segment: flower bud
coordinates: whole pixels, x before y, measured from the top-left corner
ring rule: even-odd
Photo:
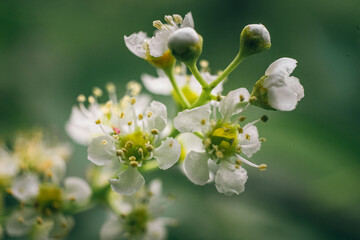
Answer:
[[[172,55],[178,60],[182,61],[186,63],[196,61],[200,55],[202,51],[202,43],[203,41],[201,36],[192,28],[188,27],[182,28],[177,30],[170,35],[169,39],[168,46],[171,51]]]
[[[270,37],[270,35],[268,31],[263,24],[250,24],[245,27],[242,31],[242,32],[240,36],[240,55],[244,57],[252,55],[260,52],[264,50],[268,50],[271,46]]]

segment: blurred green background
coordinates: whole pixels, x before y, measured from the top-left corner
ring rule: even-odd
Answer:
[[[103,87],[110,80],[117,85],[120,93],[124,92],[124,84],[130,80],[139,80],[142,73],[156,74],[149,64],[130,53],[124,45],[123,36],[142,30],[152,36],[152,21],[174,13],[184,14],[192,10],[196,29],[204,38],[203,58],[209,60],[213,71],[224,69],[238,51],[239,34],[244,26],[250,23],[263,23],[271,33],[272,47],[269,51],[248,58],[230,76],[225,86],[225,91],[244,86],[251,90],[255,81],[261,77],[270,63],[281,57],[287,56],[298,60],[298,66],[293,74],[299,78],[305,89],[305,97],[294,112],[272,112],[254,108],[250,113],[254,118],[266,112],[270,119],[268,123],[258,125],[260,135],[269,139],[252,159],[268,164],[268,171],[262,172],[248,168],[249,179],[246,185],[246,191],[239,196],[227,197],[218,193],[213,184],[203,187],[194,186],[176,168],[146,175],[147,180],[158,176],[163,179],[165,192],[175,195],[177,200],[167,214],[178,218],[180,225],[169,230],[169,239],[360,239],[360,156],[359,114],[360,100],[360,0],[329,1],[325,0],[282,1],[204,0],[166,1],[162,0],[144,1],[81,1],[10,1],[2,0],[0,4],[0,132],[2,139],[11,139],[17,130],[37,126],[56,129],[61,139],[70,140],[63,129],[78,94],[90,94],[93,86]],[[105,216],[103,209],[97,208],[91,211],[80,214],[76,217],[77,225],[68,239],[98,239],[98,233]],[[69,175],[85,175],[85,168],[88,164],[85,147],[74,144],[74,156],[69,165]]]

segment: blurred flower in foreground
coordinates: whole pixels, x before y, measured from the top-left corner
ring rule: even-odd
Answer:
[[[284,111],[290,111],[294,110],[297,104],[304,96],[304,88],[300,83],[298,78],[290,75],[296,67],[297,61],[291,58],[280,58],[271,64],[267,69],[264,76],[258,80],[255,85],[251,95],[252,99],[251,104],[267,109],[277,110]]]
[[[156,67],[164,69],[172,66],[175,60],[168,48],[168,40],[170,35],[176,30],[180,28],[185,28],[187,27],[194,28],[194,22],[191,13],[187,13],[183,20],[180,15],[176,14],[172,16],[166,14],[165,19],[166,23],[164,24],[159,20],[154,21],[153,25],[157,30],[152,38],[148,38],[146,33],[140,31],[140,32],[131,34],[130,37],[124,36],[125,43],[129,50],[137,56],[146,60],[152,64]]]
[[[185,172],[189,179],[196,184],[203,185],[209,181],[210,177],[209,173],[214,170],[215,176],[215,184],[218,191],[227,195],[238,194],[244,191],[244,186],[247,179],[247,174],[245,169],[241,167],[242,163],[255,167],[261,170],[267,169],[265,164],[257,165],[239,155],[243,153],[245,156],[250,157],[260,149],[260,142],[257,129],[255,125],[259,120],[251,122],[242,127],[236,122],[245,120],[243,118],[231,120],[232,115],[241,113],[248,105],[250,95],[246,89],[240,88],[229,93],[219,104],[213,103],[213,120],[210,120],[211,112],[211,103],[189,110],[185,110],[177,115],[174,120],[174,126],[181,132],[197,132],[201,131],[203,134],[203,147],[205,151],[190,151],[185,158],[184,163]],[[221,113],[221,118],[217,119],[217,111]],[[266,121],[265,116],[262,120]]]
[[[11,191],[14,197],[21,202],[20,209],[12,213],[6,221],[6,231],[9,236],[18,237],[27,235],[32,239],[60,239],[65,237],[74,225],[74,221],[71,215],[78,211],[88,203],[91,195],[91,190],[87,183],[82,179],[75,177],[69,177],[64,180],[64,187],[57,182],[47,181],[43,182],[39,180],[38,176],[32,173],[24,173],[16,178],[12,184]]]
[[[113,210],[108,219],[102,227],[100,233],[101,240],[131,239],[160,240],[166,239],[167,233],[166,226],[176,224],[175,219],[160,217],[165,208],[169,205],[170,199],[162,196],[161,189],[161,180],[154,180],[150,182],[149,186],[140,188],[138,192],[131,196],[122,196],[110,191],[109,201],[110,205]]]

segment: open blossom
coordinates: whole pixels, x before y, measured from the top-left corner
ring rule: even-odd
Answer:
[[[158,20],[154,21],[153,24],[157,29],[157,30],[152,38],[149,38],[146,33],[141,31],[137,33],[134,33],[129,36],[124,36],[125,43],[129,50],[137,56],[141,58],[145,59],[156,66],[161,68],[168,63],[172,63],[174,59],[170,52],[168,48],[168,40],[170,35],[179,28],[183,28],[187,27],[194,28],[194,21],[190,12],[185,15],[184,19],[179,15],[175,14],[172,16],[167,15],[165,18],[166,24],[164,24]]]
[[[113,210],[108,219],[101,228],[100,235],[101,240],[131,239],[160,240],[166,239],[167,234],[166,227],[168,225],[173,225],[175,221],[171,219],[160,216],[169,203],[169,199],[162,196],[161,184],[161,180],[152,180],[147,188],[142,187],[133,196],[122,196],[113,192],[110,192],[109,203]]]
[[[294,110],[297,104],[304,96],[304,88],[300,83],[299,79],[295,77],[290,75],[296,67],[297,61],[291,58],[285,58],[285,57],[277,60],[270,65],[267,69],[264,76],[255,84],[252,96],[256,97],[252,103],[252,104],[268,109],[274,109],[282,111],[290,111]]]
[[[156,159],[159,168],[164,170],[169,168],[179,160],[180,154],[180,145],[177,140],[169,137],[165,139],[159,139],[159,135],[165,128],[167,124],[167,110],[164,104],[153,100],[143,111],[143,106],[138,105],[136,98],[132,97],[127,101],[128,105],[124,106],[124,111],[116,114],[110,111],[109,114],[112,117],[108,120],[112,127],[112,132],[104,130],[101,136],[93,138],[88,148],[88,159],[95,164],[101,166],[116,162],[119,166],[119,170],[124,169],[120,173],[117,178],[108,180],[113,190],[121,194],[130,195],[134,193],[143,185],[145,181],[138,168],[146,167],[146,164],[153,164]],[[103,129],[103,124],[101,119],[97,119],[96,123],[100,129]],[[158,142],[161,145],[157,146]]]
[[[12,180],[16,175],[19,171],[19,160],[14,156],[11,153],[5,146],[0,146],[0,193],[1,195],[1,191],[9,186]]]
[[[246,89],[240,88],[229,93],[218,105],[215,103],[211,112],[211,103],[189,110],[185,110],[179,113],[174,120],[174,126],[181,132],[203,132],[203,151],[190,151],[187,155],[184,161],[184,167],[187,177],[196,184],[203,185],[209,181],[211,172],[215,173],[215,184],[218,191],[227,195],[238,194],[244,191],[244,186],[247,179],[247,174],[245,169],[240,166],[244,163],[262,170],[266,168],[266,164],[257,165],[244,158],[242,154],[249,158],[260,149],[261,143],[256,126],[255,125],[259,120],[254,121],[242,126],[235,121],[231,119],[233,115],[241,113],[248,105],[250,94]],[[221,113],[221,118],[217,119],[216,114],[217,110]],[[211,114],[213,119],[210,120]]]
[[[175,67],[175,78],[178,85],[180,89],[189,102],[190,104],[194,103],[201,93],[202,87],[193,75],[187,75],[185,63],[180,66]],[[177,95],[174,92],[173,88],[168,78],[162,69],[157,69],[158,77],[155,77],[148,74],[143,74],[141,77],[143,83],[147,90],[154,94],[163,95],[173,95],[176,100]],[[214,80],[219,76],[210,74],[207,69],[208,65],[207,61],[202,61],[203,69],[200,71],[205,81],[210,84]],[[221,82],[218,86],[213,89],[211,93],[215,95],[220,94],[223,90],[223,83]]]
[[[22,207],[10,215],[5,224],[6,231],[9,236],[16,237],[24,236],[29,234],[35,239],[60,239],[65,237],[74,225],[74,219],[67,214],[75,209],[83,206],[88,203],[91,195],[91,189],[85,181],[76,177],[69,177],[64,180],[64,188],[55,182],[41,182],[36,174],[26,173],[19,176],[13,181],[11,189],[13,196],[22,203]]]

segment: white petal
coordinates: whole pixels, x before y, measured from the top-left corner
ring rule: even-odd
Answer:
[[[15,157],[11,156],[8,152],[3,149],[0,149],[0,178],[8,178],[12,177],[16,175],[19,169],[18,165],[18,161],[20,161]]]
[[[243,111],[244,108],[247,104],[249,100],[250,95],[247,89],[243,88],[240,88],[229,92],[225,98],[221,100],[220,104],[219,105],[219,111],[223,117],[224,119],[229,120],[232,115],[237,114]],[[243,100],[244,101],[240,102],[240,98],[242,96]]]
[[[60,182],[63,178],[65,176],[66,170],[66,164],[64,159],[58,156],[54,155],[53,157],[52,155],[52,159],[51,172],[53,177],[52,180],[56,182]]]
[[[183,21],[181,25],[181,28],[188,27],[194,28],[194,21],[192,15],[192,13],[190,12],[186,14]]]
[[[162,183],[160,179],[155,179],[151,181],[149,185],[149,189],[153,196],[160,196],[162,191]]]
[[[178,114],[174,119],[174,127],[181,132],[195,132],[203,130],[206,126],[209,126],[209,118],[211,114],[210,105],[211,104],[205,104],[205,105],[195,108],[188,110],[188,109],[178,113]],[[205,121],[205,124],[202,123]]]
[[[185,153],[187,153],[191,151],[195,151],[199,152],[203,150],[203,144],[201,139],[197,136],[192,133],[182,133],[178,138],[178,139],[182,146]]]
[[[39,181],[36,175],[30,174],[25,174],[15,179],[12,185],[12,191],[14,196],[21,201],[26,202],[33,200],[38,195],[39,191]]]
[[[160,57],[164,55],[164,54],[168,49],[168,39],[172,31],[165,30],[161,30],[156,32],[154,37],[152,37],[149,43],[150,55],[154,57]]]
[[[153,220],[148,222],[147,225],[147,229],[145,237],[144,235],[144,240],[162,240],[166,239],[167,235],[167,233],[165,225],[163,221],[160,220],[162,219],[155,219]]]
[[[131,34],[129,37],[125,36],[124,37],[125,43],[127,47],[132,53],[141,58],[145,58],[145,54],[146,52],[143,46],[145,40],[148,39],[146,33],[139,31],[141,32]]]
[[[247,173],[245,169],[241,167],[237,170],[233,165],[227,164],[226,166],[222,164],[215,177],[215,184],[218,191],[219,192],[225,194],[225,195],[230,196],[234,193],[238,195],[239,193],[243,192],[245,188],[245,184],[247,180]]]
[[[143,177],[139,172],[138,169],[130,166],[127,169],[118,175],[118,179],[111,179],[109,180],[112,190],[120,194],[127,195],[129,195],[128,196],[133,194],[144,185],[145,181]]]
[[[216,75],[212,75],[208,72],[204,72],[203,74],[202,72],[202,75],[205,81],[210,84],[212,82],[216,79],[217,79],[218,76]],[[215,87],[211,92],[211,93],[216,95],[221,93],[223,90],[223,82],[225,81],[223,81]]]
[[[49,220],[45,219],[42,220],[44,221],[40,224],[34,224],[31,233],[31,239],[36,239],[47,240],[49,239],[50,231],[53,229],[54,225],[54,221],[50,218]]]
[[[294,110],[296,106],[298,101],[297,96],[297,94],[289,89],[288,87],[284,86],[282,87],[272,87],[268,89],[268,101],[269,105],[275,109],[282,111],[289,111]]]
[[[172,166],[179,160],[181,151],[181,147],[179,142],[175,139],[169,137],[165,139],[167,140],[162,141],[161,145],[157,148],[155,149],[154,153],[154,157],[157,161],[160,169],[165,170],[171,167]]]
[[[151,128],[155,128],[160,131],[161,131],[166,127],[167,121],[167,110],[165,105],[160,102],[156,101],[152,101],[148,109],[148,111],[152,112],[153,113],[152,118],[154,118],[154,126],[151,126]]]
[[[86,204],[89,200],[91,195],[91,190],[87,182],[80,178],[76,177],[67,177],[64,182],[65,188],[65,199],[68,201],[74,202],[78,205],[82,205]]]
[[[257,127],[251,124],[248,124],[243,127],[243,133],[241,134],[239,134],[239,138],[240,142],[241,150],[247,157],[250,157],[255,153],[260,150],[261,144],[259,140],[259,136],[258,132]],[[246,137],[247,134],[250,138],[249,141]]]
[[[123,225],[119,220],[114,214],[111,214],[107,221],[102,225],[100,232],[100,239],[103,240],[115,240],[122,239],[123,235]]]
[[[9,218],[6,220],[5,227],[6,231],[9,236],[17,237],[26,235],[32,228],[35,223],[36,219],[36,212],[34,209],[30,208],[24,208],[11,214]]]
[[[173,88],[168,78],[166,77],[154,77],[150,75],[146,74],[142,74],[141,77],[141,79],[145,87],[149,92],[160,95],[171,95]]]
[[[285,82],[288,88],[295,92],[297,96],[297,100],[300,101],[304,96],[304,89],[302,85],[300,83],[299,79],[295,77],[291,76],[287,78],[286,77]]]
[[[69,233],[74,226],[75,224],[74,220],[72,216],[65,216],[60,213],[53,217],[54,225],[50,233],[50,239],[62,239],[69,234]]]
[[[291,58],[284,57],[275,61],[271,64],[270,65],[265,72],[265,75],[269,75],[277,72],[281,72],[285,75],[289,76],[292,73],[296,66],[297,62],[296,60]]]
[[[116,148],[113,142],[114,140],[112,137],[104,135],[93,139],[89,145],[88,148],[88,159],[95,164],[100,166],[105,165],[107,161],[116,161],[117,159],[116,152]]]
[[[209,173],[208,160],[209,158],[206,152],[200,152],[190,151],[192,152],[188,153],[184,161],[184,166],[185,172],[188,178],[194,183],[198,185],[203,185],[207,183],[209,179]]]

